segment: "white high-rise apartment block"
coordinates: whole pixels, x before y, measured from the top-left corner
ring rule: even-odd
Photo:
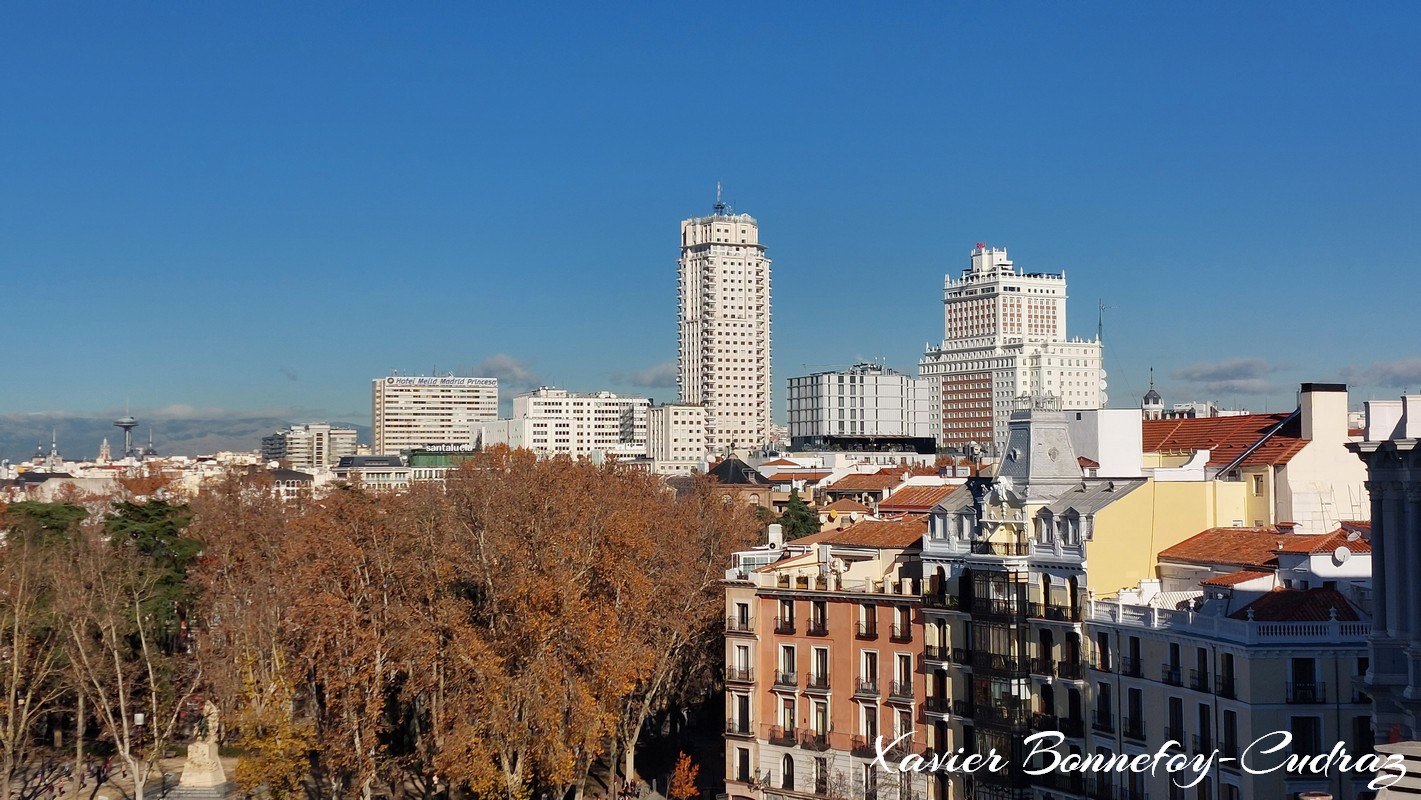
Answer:
[[[681,256],[679,260],[679,385],[681,402],[706,406],[707,446],[716,451],[758,447],[771,439],[771,342],[770,261],[759,241],[757,220],[746,214],[735,214],[719,199],[711,216],[683,220],[681,224]]]
[[[1107,402],[1100,340],[1066,339],[1066,274],[1024,273],[1015,269],[1004,248],[989,248],[979,242],[971,254],[971,266],[958,279],[946,278],[944,293],[944,338],[939,346],[928,345],[919,365],[919,375],[940,380],[941,417],[938,441],[942,446],[962,448],[974,442],[995,453],[1006,440],[1010,415],[1022,397],[1053,397],[1063,410],[1100,408]]]
[[[683,404],[668,404],[649,408],[647,412],[647,453],[652,462],[652,471],[661,474],[688,474],[705,459],[707,451],[706,439],[705,410],[703,406]]]
[[[621,396],[610,392],[578,393],[547,387],[516,396],[513,401],[513,418],[532,421],[533,448],[583,455],[598,451],[623,455],[645,455],[647,439],[647,410],[651,402],[647,397]]]
[[[321,422],[292,426],[262,439],[262,456],[264,461],[285,460],[289,469],[301,471],[318,470],[334,466],[342,456],[354,455],[357,447],[357,431],[352,428],[333,427],[328,423]]]
[[[877,364],[861,363],[841,371],[828,371],[788,379],[789,432],[792,449],[816,448],[831,444],[850,446],[855,442],[870,444],[886,439],[934,439],[938,429],[932,413],[941,381],[933,378],[915,378]]]
[[[496,378],[440,376],[392,376],[373,379],[372,424],[372,452],[376,455],[393,455],[413,449],[473,448],[473,427],[475,423],[497,419],[498,408],[498,383]]]

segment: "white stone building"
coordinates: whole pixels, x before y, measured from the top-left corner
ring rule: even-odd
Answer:
[[[516,396],[513,400],[513,418],[477,425],[480,446],[499,444],[532,450],[543,455],[565,454],[575,456],[611,455],[621,457],[641,457],[647,453],[647,411],[650,405],[649,398],[619,395],[609,392],[579,393],[547,387]]]
[[[473,447],[473,424],[496,419],[498,412],[498,383],[496,378],[460,377],[450,376],[392,376],[374,379],[372,383],[372,450],[375,455],[397,454],[414,449]]]
[[[707,451],[704,407],[696,405],[668,404],[647,409],[647,451],[653,472],[666,475],[687,474],[705,461]]]
[[[733,214],[726,205],[718,201],[711,216],[688,219],[681,222],[681,255],[679,261],[679,386],[681,403],[705,405],[708,445],[718,451],[758,447],[771,440],[771,346],[770,261],[759,241],[757,220],[746,214]]]
[[[352,428],[334,427],[325,421],[292,426],[262,438],[261,450],[263,461],[284,460],[290,470],[305,471],[325,469],[335,465],[341,457],[355,454],[357,445],[357,431]]]
[[[932,378],[915,378],[877,364],[859,363],[846,370],[821,372],[789,379],[787,399],[791,448],[797,450],[835,444],[851,449],[853,443],[873,444],[910,439],[933,440],[937,431],[933,413],[940,380]]]
[[[1008,420],[1018,398],[1024,395],[1057,397],[1063,410],[1102,408],[1106,401],[1101,345],[1098,340],[1066,339],[1066,274],[1018,272],[1003,248],[988,248],[980,242],[971,254],[971,265],[958,279],[946,278],[944,293],[944,337],[939,345],[928,345],[919,365],[919,375],[940,381],[941,417],[938,441],[946,447],[963,448],[974,441],[994,453],[1008,437]]]

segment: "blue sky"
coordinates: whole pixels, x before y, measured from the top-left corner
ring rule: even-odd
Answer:
[[[1421,7],[1414,4],[1262,3],[542,4],[9,3],[0,14],[0,311],[8,335],[0,413],[56,410],[108,413],[126,403],[151,415],[266,412],[367,421],[370,379],[393,370],[494,372],[509,385],[548,383],[580,390],[610,388],[673,398],[678,220],[709,212],[718,179],[737,210],[756,215],[773,261],[776,413],[782,417],[784,379],[814,366],[877,356],[911,370],[925,342],[941,338],[941,279],[964,268],[975,241],[1004,246],[1023,269],[1068,272],[1071,334],[1090,336],[1103,298],[1111,404],[1136,403],[1153,364],[1167,402],[1212,398],[1258,410],[1290,407],[1299,380],[1349,380],[1356,400],[1421,390],[1416,298],[1421,286],[1421,66]]]

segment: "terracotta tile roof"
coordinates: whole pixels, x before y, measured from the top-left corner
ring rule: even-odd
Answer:
[[[921,477],[938,476],[939,467],[934,466],[922,465],[918,465],[907,468],[897,468],[900,474],[906,471],[912,476],[917,477]],[[879,472],[889,471],[886,469]]]
[[[1286,536],[1272,527],[1226,527],[1208,529],[1160,552],[1159,559],[1163,560],[1210,564],[1232,564],[1244,567],[1275,567],[1277,563],[1274,551],[1280,538]]]
[[[1084,456],[1077,456],[1078,465],[1082,468],[1099,468],[1100,464],[1093,460]]]
[[[928,531],[928,520],[920,515],[890,521],[876,520],[864,521],[841,530],[830,530],[793,540],[790,545],[810,545],[824,543],[848,546],[890,548],[905,548],[917,543]]]
[[[829,471],[813,471],[809,472],[779,472],[769,476],[768,480],[775,483],[784,483],[796,480],[819,481],[833,473]]]
[[[1304,590],[1291,590],[1278,588],[1229,616],[1238,619],[1248,619],[1249,609],[1253,611],[1253,620],[1267,622],[1314,622],[1330,620],[1330,610],[1336,609],[1338,621],[1358,621],[1360,617],[1345,597],[1335,589],[1319,588]]]
[[[784,458],[781,458],[760,464],[760,467],[784,466],[793,467],[800,467],[801,465],[793,461]]]
[[[1348,428],[1348,436],[1352,438],[1361,438],[1365,437],[1365,428]]]
[[[1242,461],[1241,466],[1285,464],[1305,446],[1307,441],[1301,438],[1301,421],[1292,413],[1278,413],[1205,418],[1193,418],[1143,421],[1143,452],[1211,450],[1209,465],[1219,467],[1232,462],[1260,440],[1279,423],[1287,421],[1282,427]]]
[[[1232,586],[1242,583],[1262,578],[1273,577],[1275,573],[1249,570],[1240,571],[1217,576],[1201,581],[1200,585],[1213,586]]]
[[[902,482],[902,470],[896,472],[888,473],[881,472],[872,474],[850,474],[843,477],[826,488],[830,491],[881,491],[897,485]]]
[[[1277,552],[1300,553],[1312,554],[1330,552],[1341,546],[1346,546],[1354,553],[1364,552],[1371,553],[1371,547],[1368,541],[1361,539],[1349,541],[1350,531],[1343,527],[1330,534],[1316,535],[1297,534],[1282,538],[1283,545]]]
[[[822,511],[833,511],[841,513],[867,513],[872,510],[867,506],[851,499],[844,498],[835,501],[819,509]]]
[[[950,485],[927,486],[910,485],[899,489],[878,504],[879,512],[919,511],[928,512],[957,487]]]

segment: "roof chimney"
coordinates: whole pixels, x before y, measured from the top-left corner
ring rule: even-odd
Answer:
[[[1302,383],[1299,398],[1301,437],[1309,441],[1320,441],[1326,444],[1336,443],[1341,444],[1347,442],[1347,410],[1348,396],[1346,384],[1318,383]]]

